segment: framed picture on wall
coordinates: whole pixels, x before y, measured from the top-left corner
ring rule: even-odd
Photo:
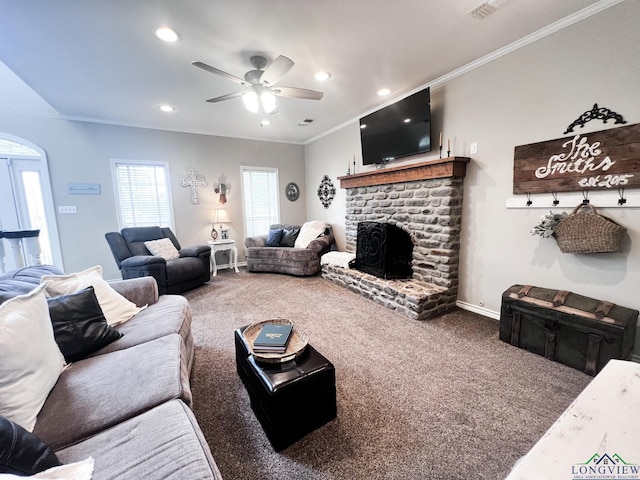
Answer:
[[[292,182],[288,183],[285,189],[285,193],[288,200],[292,201],[296,201],[298,199],[299,195],[299,188],[296,183]]]

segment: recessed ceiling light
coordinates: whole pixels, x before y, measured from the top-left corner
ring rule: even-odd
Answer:
[[[155,32],[156,36],[162,40],[168,42],[173,42],[177,41],[178,37],[177,33],[169,27],[159,27]]]
[[[377,93],[379,96],[385,96],[390,94],[391,92],[388,88],[385,88],[378,90]]]
[[[168,113],[175,111],[175,108],[169,105],[162,105],[158,108],[162,111]]]
[[[361,124],[360,127],[361,129],[365,129],[367,126],[366,124]]]
[[[404,118],[404,123],[410,123],[411,121],[411,119],[410,118],[406,118],[405,120]]]
[[[267,119],[265,119],[261,121],[261,126],[267,126],[271,124],[271,121]]]
[[[320,71],[315,74],[314,78],[319,81],[324,81],[328,80],[331,76],[332,75],[328,72],[324,71]]]

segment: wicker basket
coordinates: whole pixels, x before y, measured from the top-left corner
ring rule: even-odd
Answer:
[[[555,229],[554,235],[562,253],[598,253],[621,252],[626,229],[607,217],[597,214],[596,208],[589,204],[580,203],[565,220],[561,221]],[[578,213],[582,207],[588,207],[590,213]]]
[[[286,319],[278,318],[276,319],[264,320],[246,327],[242,334],[251,348],[251,352],[258,361],[268,363],[283,363],[294,359],[303,353],[308,343],[309,336],[298,326],[293,321]],[[253,345],[263,326],[268,323],[279,325],[292,325],[293,329],[285,353],[274,353],[254,352]]]

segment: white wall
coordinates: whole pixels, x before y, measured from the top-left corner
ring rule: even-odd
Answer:
[[[169,163],[176,235],[183,246],[201,244],[210,239],[210,211],[221,206],[212,187],[223,175],[229,188],[226,205],[231,219],[231,237],[237,241],[240,262],[244,261],[244,236],[240,176],[240,165],[278,167],[281,187],[281,213],[283,222],[298,223],[306,221],[304,201],[289,202],[284,195],[284,185],[292,181],[304,186],[304,171],[303,146],[297,145],[263,142],[62,120],[19,116],[15,115],[0,116],[0,131],[29,141],[44,149],[48,156],[55,205],[76,205],[78,213],[74,215],[57,215],[65,271],[73,272],[98,264],[103,266],[105,278],[119,278],[119,272],[104,237],[106,232],[119,230],[110,163],[111,158],[165,161]],[[199,189],[200,204],[190,204],[190,189],[180,186],[179,182],[191,168],[196,169],[200,176],[207,179],[209,186]],[[67,183],[100,183],[102,195],[68,195]]]
[[[535,42],[432,89],[433,137],[443,130],[445,139],[452,138],[453,155],[468,156],[469,143],[478,142],[478,153],[473,156],[466,175],[462,236],[459,301],[495,317],[500,308],[502,292],[512,284],[521,283],[572,291],[640,310],[640,298],[636,292],[640,283],[640,211],[634,208],[602,209],[603,213],[627,227],[631,241],[630,251],[619,254],[582,255],[561,254],[553,239],[542,239],[529,233],[545,209],[506,209],[505,200],[512,196],[514,146],[563,137],[567,126],[595,103],[622,114],[629,124],[640,123],[640,102],[638,96],[638,82],[640,78],[640,1],[627,1]],[[320,173],[336,177],[345,173],[347,160],[359,151],[359,131],[356,122],[340,130],[305,146],[306,177],[309,185],[318,182]],[[336,231],[343,229],[345,209],[343,192],[328,211],[322,213],[312,198],[308,198],[308,212],[337,224]],[[614,127],[594,119],[580,133]],[[438,157],[435,152],[412,161]],[[598,207],[597,195],[591,194],[592,203]],[[564,204],[568,211],[575,206]],[[338,245],[345,245],[342,237]]]
[[[340,188],[338,177],[346,175],[348,167],[353,171],[353,159],[355,154],[358,163],[361,159],[359,132],[359,126],[357,122],[349,126],[306,146],[305,151],[306,178],[307,192],[306,201],[307,215],[308,219],[322,219],[332,224],[335,238],[339,250],[345,251],[345,217],[346,191]],[[329,207],[325,209],[316,192],[325,174],[330,178],[336,189],[336,195]]]

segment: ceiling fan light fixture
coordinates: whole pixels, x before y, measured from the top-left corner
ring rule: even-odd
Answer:
[[[172,29],[168,27],[159,27],[155,32],[156,36],[160,39],[166,42],[176,42],[178,39],[178,34]]]
[[[241,97],[246,108],[253,113],[257,113],[259,109],[259,103],[258,96],[255,91],[251,91],[246,93]]]
[[[276,97],[272,93],[268,92],[263,92],[260,97],[260,102],[262,106],[263,111],[268,114],[272,113],[277,109],[276,101]]]
[[[325,81],[331,78],[331,74],[329,72],[323,71],[318,71],[314,76],[315,79],[319,81]]]

